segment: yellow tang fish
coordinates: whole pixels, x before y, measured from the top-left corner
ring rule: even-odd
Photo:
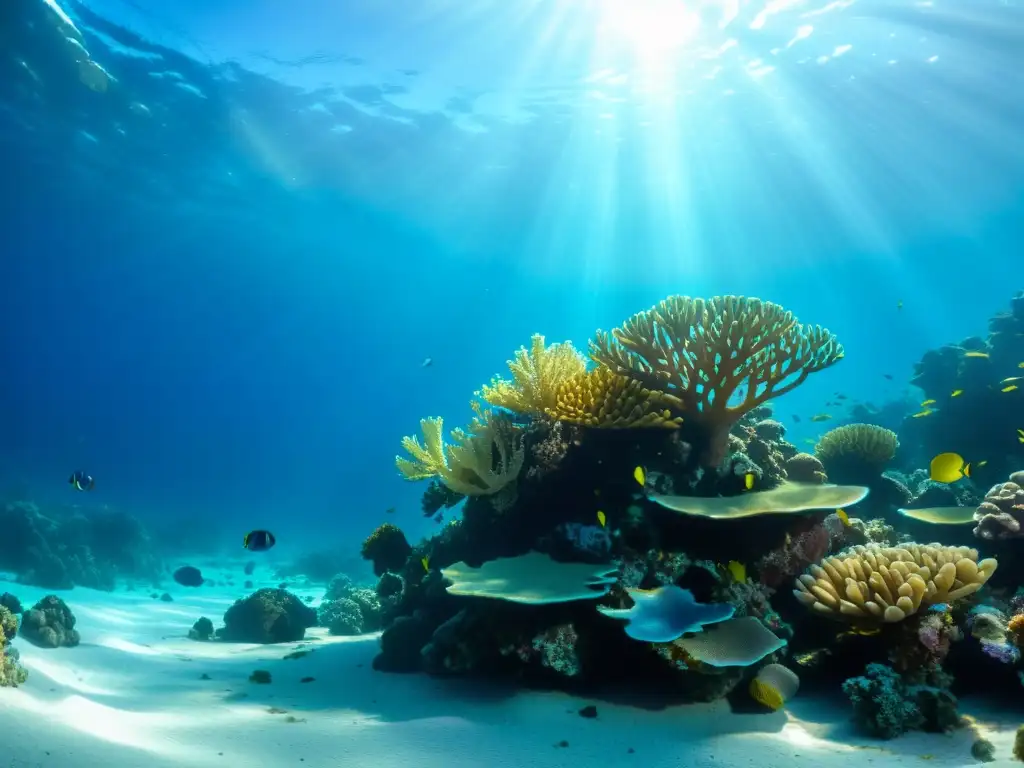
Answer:
[[[934,399],[926,399],[925,401],[921,402],[920,406],[925,407],[931,405],[936,404],[937,401]]]
[[[953,483],[964,477],[970,477],[970,464],[965,462],[959,454],[948,452],[934,457],[930,464],[930,478],[934,481],[944,483]]]
[[[1024,369],[1024,362],[1020,362],[1017,367],[1020,368]]]
[[[425,556],[421,558],[421,563],[425,571],[429,571],[429,556]]]
[[[964,393],[962,389],[956,389],[951,393],[950,397],[957,397]]]
[[[747,578],[746,568],[745,565],[737,561],[733,560],[728,563],[727,568],[734,581],[740,583],[745,583]]]
[[[598,509],[597,514],[597,519],[599,524],[603,529],[606,525],[606,516],[604,512]]]
[[[841,509],[836,509],[835,513],[840,520],[844,526],[848,527],[851,525],[849,517],[845,510],[840,508]]]
[[[749,472],[744,475],[744,485],[747,490],[751,490],[754,485],[755,477],[754,473]]]
[[[837,635],[838,638],[853,636],[873,636],[880,633],[882,629],[875,627],[869,628],[853,627],[852,628]]]
[[[638,466],[634,469],[633,476],[637,483],[642,486],[646,486],[646,476],[645,471],[642,466]]]
[[[1001,392],[1006,393],[1014,391],[1018,389],[1018,385],[1012,384],[1001,389]]]
[[[925,417],[932,414],[934,411],[927,409],[922,411],[921,411],[912,415],[912,418],[920,418]]]
[[[988,353],[979,351],[969,351],[965,353],[965,357],[974,358],[988,358],[990,357]]]
[[[1017,430],[1018,434],[1018,438],[1019,442],[1024,443],[1024,429],[1019,429]]]

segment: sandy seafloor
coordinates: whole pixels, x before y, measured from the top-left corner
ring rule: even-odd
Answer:
[[[764,715],[732,715],[725,702],[651,710],[554,693],[497,690],[466,682],[374,672],[370,666],[378,645],[377,635],[335,639],[316,629],[301,642],[268,646],[191,641],[186,634],[199,615],[209,616],[217,626],[230,602],[246,594],[240,564],[226,573],[203,567],[204,575],[223,584],[229,578],[237,585],[187,589],[169,582],[173,603],[154,599],[148,586],[108,593],[80,588],[59,593],[77,616],[82,645],[69,649],[38,649],[19,637],[17,645],[31,677],[19,689],[0,689],[0,765],[4,768],[52,767],[157,768],[250,768],[354,766],[372,768],[594,768],[626,766],[649,768],[895,766],[958,766],[978,764],[969,754],[974,735],[967,728],[950,735],[911,734],[886,743],[863,738],[850,731],[847,711],[836,703],[798,695],[783,712]],[[960,709],[976,718],[978,731],[995,743],[998,765],[1019,765],[1010,755],[1017,719],[974,707],[969,700]],[[28,608],[48,591],[0,580],[0,592],[12,591]],[[254,669],[270,670],[273,682],[264,686],[248,681]],[[256,571],[254,587],[277,586],[270,573]],[[597,704],[598,718],[582,719],[577,711],[586,704]],[[296,594],[322,596],[323,588],[291,587]],[[299,659],[283,659],[298,648],[312,651]]]

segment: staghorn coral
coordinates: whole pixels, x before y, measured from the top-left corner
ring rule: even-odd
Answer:
[[[558,393],[561,386],[570,379],[585,374],[586,360],[569,341],[545,346],[545,337],[536,333],[531,339],[531,349],[521,348],[515,353],[515,358],[507,363],[513,377],[512,381],[496,377],[476,394],[489,404],[515,412],[540,416],[558,407]]]
[[[1013,473],[1007,482],[997,484],[990,489],[976,511],[974,517],[978,524],[973,531],[975,535],[985,540],[1014,538],[1024,536],[1021,524],[1024,518],[1024,471]]]
[[[557,390],[555,407],[545,408],[546,415],[553,419],[597,428],[628,428],[655,427],[675,429],[682,423],[682,418],[671,416],[667,395],[659,391],[647,389],[637,380],[615,373],[606,367],[576,374],[561,383]]]
[[[495,494],[514,483],[523,465],[525,454],[522,437],[517,435],[511,420],[503,416],[483,412],[474,404],[478,414],[468,432],[461,429],[452,430],[452,444],[446,445],[442,435],[443,419],[439,417],[422,419],[420,424],[424,437],[422,445],[416,436],[407,436],[402,439],[402,446],[413,458],[396,457],[396,466],[405,479],[413,481],[437,477],[452,491],[469,496],[475,496]]]
[[[725,456],[729,432],[738,419],[767,400],[790,391],[804,381],[810,373],[823,369],[843,358],[843,348],[825,328],[800,325],[792,314],[776,304],[749,297],[721,296],[706,300],[674,295],[631,318],[609,334],[600,330],[589,346],[592,360],[622,375],[637,379],[645,388],[663,391],[670,399],[673,409],[705,431],[708,444],[701,461],[706,466],[717,466]]]
[[[847,424],[830,430],[821,437],[815,447],[814,454],[824,467],[824,471],[832,482],[845,483],[866,483],[876,479],[895,455],[899,445],[897,436],[894,432],[872,424]]]
[[[819,614],[856,623],[896,623],[917,612],[921,605],[953,602],[976,592],[991,576],[998,564],[994,559],[978,560],[978,551],[964,547],[947,547],[937,544],[925,545],[907,544],[903,547],[856,546],[837,556],[827,558],[799,578],[793,593],[801,603]]]

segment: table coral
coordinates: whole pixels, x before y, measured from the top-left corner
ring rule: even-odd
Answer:
[[[818,326],[805,326],[781,306],[755,298],[720,295],[707,300],[674,295],[637,314],[610,333],[599,331],[590,345],[591,358],[614,372],[639,380],[645,388],[662,391],[671,398],[674,411],[705,432],[706,444],[700,461],[706,466],[717,466],[726,454],[729,431],[739,418],[768,399],[782,395],[802,383],[810,373],[829,367],[843,357],[843,348],[830,332]]]

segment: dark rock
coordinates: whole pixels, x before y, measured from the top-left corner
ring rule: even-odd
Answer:
[[[303,639],[306,629],[317,625],[317,614],[315,610],[303,604],[299,598],[283,589],[264,588],[234,603],[224,615],[225,628],[217,634],[223,639],[230,642],[269,643],[291,642]]]
[[[35,645],[46,648],[71,647],[77,646],[80,641],[80,635],[74,628],[76,620],[73,614],[64,601],[54,595],[47,595],[23,615],[19,634]]]
[[[168,593],[164,592],[160,597],[160,600],[164,602],[172,602],[173,600],[172,596]]]
[[[200,617],[194,624],[188,634],[189,638],[198,641],[206,641],[210,640],[214,633],[214,627],[212,621],[206,617]]]
[[[0,606],[7,608],[12,614],[19,614],[23,613],[24,609],[18,598],[13,594],[6,592],[0,595]]]

